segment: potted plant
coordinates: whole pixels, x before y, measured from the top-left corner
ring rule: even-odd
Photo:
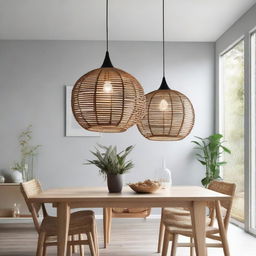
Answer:
[[[97,158],[93,160],[87,160],[87,164],[91,164],[96,165],[99,169],[99,173],[104,176],[107,181],[108,189],[110,193],[117,193],[121,192],[123,184],[122,178],[122,174],[128,172],[134,165],[131,160],[126,160],[127,157],[134,147],[135,146],[130,146],[121,152],[117,153],[117,146],[112,146],[106,147],[108,146],[97,145],[100,147],[96,148],[95,152],[91,151],[91,153]]]
[[[219,134],[214,134],[206,138],[195,137],[199,140],[197,141],[192,141],[192,143],[196,144],[195,150],[199,151],[196,155],[198,160],[201,164],[205,166],[206,174],[206,175],[201,181],[202,185],[206,187],[208,186],[208,185],[212,180],[221,179],[220,174],[220,166],[224,165],[227,163],[223,161],[220,161],[222,154],[225,152],[230,154],[231,152],[227,147],[223,146],[224,141],[223,140],[223,135]]]
[[[19,181],[20,183],[23,179],[23,181],[27,181],[32,179],[34,178],[33,167],[33,158],[38,154],[38,150],[41,145],[31,146],[30,142],[32,138],[32,125],[29,125],[25,130],[21,132],[18,139],[20,148],[21,159],[19,162],[15,162],[13,166],[12,165],[12,170],[14,170],[13,177],[15,182]],[[22,175],[22,177],[20,177],[20,172]]]

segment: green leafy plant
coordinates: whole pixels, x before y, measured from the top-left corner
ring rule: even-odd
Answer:
[[[96,146],[95,151],[95,152],[91,151],[91,153],[97,158],[93,160],[87,160],[86,166],[91,164],[96,165],[99,169],[100,174],[104,176],[105,177],[105,179],[108,174],[123,174],[127,172],[132,168],[134,167],[134,165],[131,160],[126,160],[127,157],[132,150],[133,150],[134,146],[130,146],[128,147],[124,150],[118,153],[117,152],[117,147],[115,146],[109,146],[109,147],[101,145],[98,145],[98,149]]]
[[[20,147],[21,159],[19,162],[15,162],[12,168],[13,170],[17,170],[22,171],[25,167],[26,162],[30,156],[31,157],[36,156],[38,153],[38,148],[42,145],[38,145],[34,146],[30,145],[30,142],[32,138],[32,125],[30,125],[23,131],[22,131],[18,138],[19,145]]]
[[[231,152],[227,147],[223,146],[224,141],[223,140],[223,135],[219,134],[214,134],[206,138],[195,137],[199,140],[197,141],[192,141],[192,143],[196,144],[195,150],[196,149],[200,153],[196,153],[197,159],[201,164],[205,166],[206,170],[206,177],[201,180],[202,185],[206,187],[208,186],[208,185],[212,180],[221,179],[220,174],[220,166],[224,165],[227,163],[223,161],[220,161],[222,154],[225,152],[230,154]]]

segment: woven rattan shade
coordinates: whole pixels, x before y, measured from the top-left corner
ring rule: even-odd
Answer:
[[[167,89],[165,90],[157,90],[147,94],[146,97],[146,113],[144,117],[137,125],[141,134],[145,137],[150,140],[163,141],[175,141],[180,140],[186,137],[190,132],[193,127],[194,123],[194,110],[192,105],[190,101],[186,96],[179,92],[171,89]],[[160,104],[163,99],[167,107],[164,111],[160,109]]]
[[[145,109],[145,103],[146,103],[143,89],[139,82],[131,75],[119,69],[112,67],[103,67],[91,71],[81,77],[76,83],[72,92],[72,107],[73,113],[78,123],[84,128],[91,131],[104,132],[121,132],[125,131],[130,127],[135,124],[143,117]],[[111,82],[112,88],[111,92],[104,92],[104,83],[107,81]]]

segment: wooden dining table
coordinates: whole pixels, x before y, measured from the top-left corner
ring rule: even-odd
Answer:
[[[70,209],[75,208],[152,208],[177,207],[186,207],[191,209],[191,217],[194,236],[196,255],[199,256],[206,256],[206,248],[205,243],[206,235],[205,224],[206,206],[208,201],[214,201],[218,204],[223,199],[227,200],[232,198],[231,197],[197,186],[174,186],[167,189],[160,189],[156,192],[151,194],[137,194],[128,187],[125,187],[121,193],[109,193],[106,187],[93,187],[71,188],[62,188],[46,190],[28,199],[33,203],[50,203],[57,208],[58,228],[58,235],[57,256],[65,256],[67,251],[68,232],[70,217]],[[218,217],[218,224],[222,236],[226,239],[226,233],[224,227],[222,218]],[[216,215],[221,217],[221,214]]]

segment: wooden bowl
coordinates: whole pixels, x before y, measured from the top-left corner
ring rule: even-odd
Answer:
[[[144,182],[130,183],[128,184],[132,190],[133,190],[137,193],[153,193],[157,191],[161,186],[161,184],[157,181],[145,180]]]

